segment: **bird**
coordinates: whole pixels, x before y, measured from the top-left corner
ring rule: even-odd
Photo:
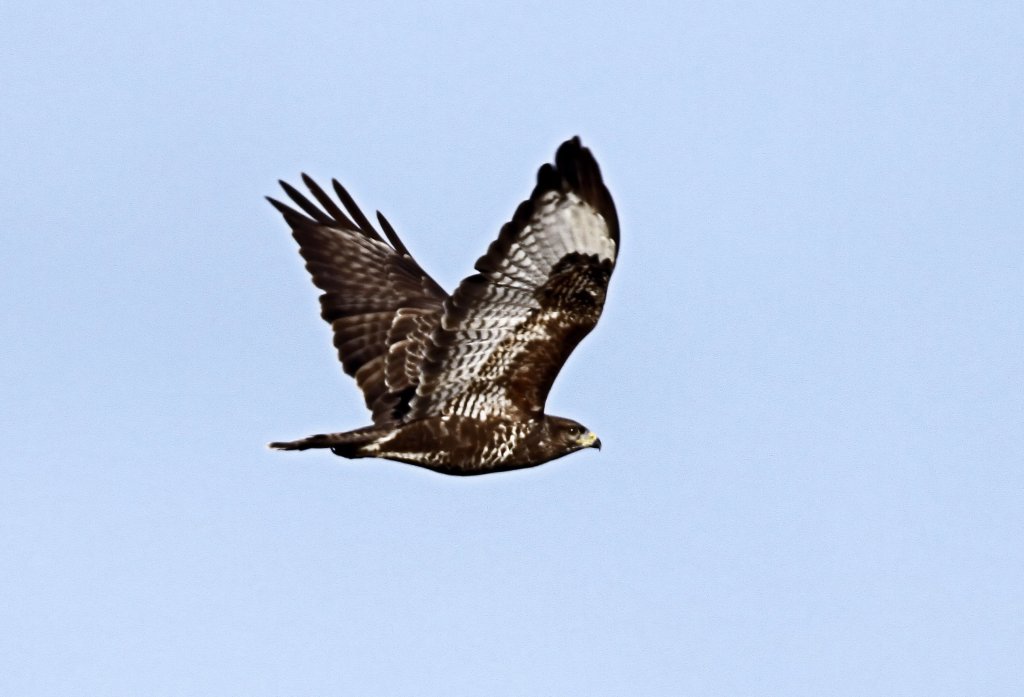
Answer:
[[[379,232],[337,180],[332,180],[336,201],[306,173],[301,178],[316,203],[287,182],[278,182],[295,207],[267,197],[289,226],[320,297],[321,316],[332,327],[334,343],[345,373],[355,378],[372,416],[372,425],[343,432],[318,434],[292,441],[269,443],[270,448],[287,451],[324,448],[343,458],[377,458],[415,465],[446,475],[468,476],[530,468],[587,448],[602,448],[598,436],[576,421],[544,413],[548,392],[567,358],[598,322],[620,247],[617,211],[594,156],[575,136],[558,146],[553,162],[540,166],[531,195],[519,205],[475,267],[450,295],[415,261],[387,219],[378,211]]]

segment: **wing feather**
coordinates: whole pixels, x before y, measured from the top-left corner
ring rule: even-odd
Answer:
[[[549,389],[569,354],[598,321],[619,247],[619,228],[614,204],[591,153],[575,137],[559,146],[554,165],[546,164],[538,172],[537,185],[476,264],[477,273],[465,279],[444,304],[442,317],[430,337],[416,394],[411,406],[413,417],[455,413],[482,418],[499,414],[533,416],[542,413]]]
[[[428,338],[439,321],[447,294],[414,260],[390,224],[378,214],[387,239],[375,229],[346,190],[336,181],[331,182],[344,210],[305,173],[301,177],[319,206],[286,182],[280,185],[302,213],[274,199],[267,199],[286,217],[315,285],[324,291],[320,298],[322,316],[332,327],[336,347],[345,372],[355,378],[377,425],[395,423],[406,413],[418,380]]]

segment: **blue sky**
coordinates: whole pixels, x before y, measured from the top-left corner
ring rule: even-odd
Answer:
[[[658,5],[318,3],[39,3],[0,9],[0,137],[5,272],[1,276],[0,693],[15,695],[866,695],[1024,695],[1024,47],[1021,3],[675,3]],[[460,480],[393,463],[266,451],[265,442],[368,424],[358,391],[337,365],[312,287],[283,221],[261,198],[301,172],[342,180],[365,209],[384,211],[425,268],[450,290],[471,268],[562,140],[577,133],[594,150],[619,208],[623,246],[603,320],[562,371],[547,406],[596,430],[605,446],[527,471]]]

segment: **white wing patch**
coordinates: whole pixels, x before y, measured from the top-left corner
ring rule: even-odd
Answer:
[[[511,285],[519,285],[528,280],[536,288],[546,281],[554,265],[567,254],[575,252],[587,255],[594,254],[600,259],[614,261],[616,257],[616,243],[609,234],[607,223],[601,215],[572,192],[549,191],[541,197],[536,215],[523,229],[510,252],[497,271],[489,274],[490,280],[499,284],[507,282]]]
[[[486,418],[508,412],[512,406],[507,379],[511,366],[521,360],[535,342],[550,340],[550,328],[560,320],[558,309],[542,309],[536,293],[550,278],[556,265],[568,255],[576,254],[614,263],[617,246],[602,215],[572,191],[550,190],[539,198],[533,215],[519,231],[505,255],[477,279],[467,278],[453,296],[440,321],[446,352],[437,370],[424,375],[413,404],[415,415],[461,414],[477,418]]]

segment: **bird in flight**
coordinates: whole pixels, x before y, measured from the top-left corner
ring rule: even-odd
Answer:
[[[268,197],[289,225],[315,285],[320,289],[321,316],[332,326],[335,346],[345,372],[354,377],[372,414],[372,425],[345,432],[320,434],[293,441],[270,443],[277,450],[328,449],[345,458],[381,458],[412,464],[450,475],[475,475],[536,466],[584,448],[601,448],[597,436],[576,421],[544,413],[546,398],[559,371],[578,343],[593,329],[601,313],[619,247],[619,229],[615,207],[593,155],[575,136],[558,147],[554,163],[541,166],[535,187],[475,266],[450,296],[419,266],[383,215],[377,212],[382,236],[336,180],[332,182],[338,203],[306,174],[302,178],[316,203],[285,182],[280,184],[298,210]]]

